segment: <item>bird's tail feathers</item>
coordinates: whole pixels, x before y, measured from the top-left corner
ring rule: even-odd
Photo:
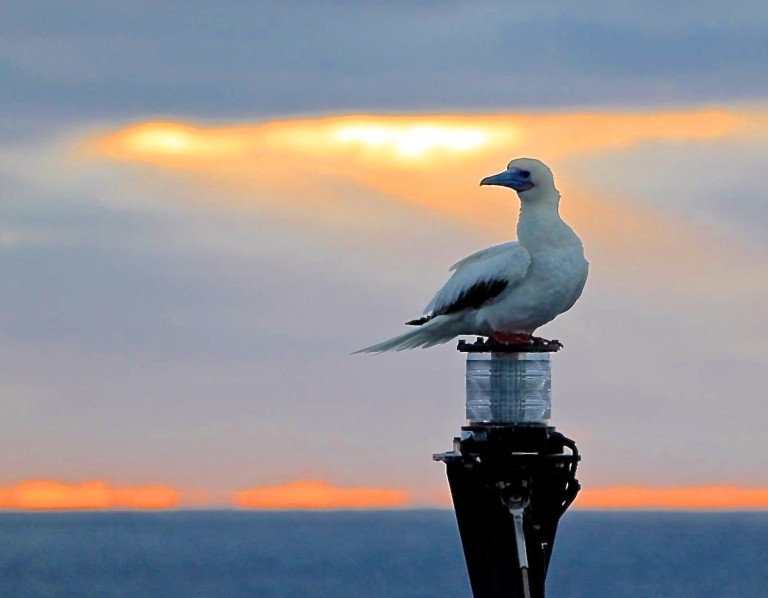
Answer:
[[[366,353],[380,353],[390,351],[399,351],[417,348],[427,348],[448,342],[461,333],[461,319],[451,315],[447,315],[434,318],[425,323],[415,330],[409,331],[393,338],[354,352],[353,354]]]

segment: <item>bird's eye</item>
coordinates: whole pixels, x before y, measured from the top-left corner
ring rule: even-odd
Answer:
[[[526,179],[530,177],[530,172],[526,170],[520,170],[518,174],[519,174],[521,178]]]

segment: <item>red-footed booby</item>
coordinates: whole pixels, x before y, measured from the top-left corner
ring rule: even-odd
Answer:
[[[521,203],[517,232],[518,241],[500,244],[477,252],[459,261],[449,269],[454,273],[426,307],[423,317],[406,323],[419,328],[358,351],[370,353],[430,347],[447,342],[459,335],[477,335],[490,337],[501,343],[524,343],[533,341],[532,332],[572,307],[581,294],[587,279],[588,266],[580,239],[561,218],[558,211],[560,195],[555,186],[551,170],[540,161],[528,158],[512,160],[505,171],[483,179],[480,184],[504,186],[516,191]]]

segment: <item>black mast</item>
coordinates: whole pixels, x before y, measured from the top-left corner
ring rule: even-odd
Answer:
[[[467,403],[468,424],[461,429],[461,437],[454,438],[454,451],[434,455],[434,459],[445,463],[474,598],[544,598],[545,582],[559,520],[576,497],[580,487],[575,475],[580,458],[575,443],[547,424],[549,416],[549,354],[562,348],[559,342],[538,340],[530,344],[504,345],[479,339],[474,343],[459,342],[458,351],[468,354]],[[470,359],[483,359],[482,372],[470,371]],[[544,397],[547,401],[544,408],[538,400]]]

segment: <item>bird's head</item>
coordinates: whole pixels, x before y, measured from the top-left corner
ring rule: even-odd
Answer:
[[[523,199],[554,191],[554,180],[551,170],[539,160],[528,158],[521,158],[510,161],[506,170],[498,174],[481,179],[480,185],[494,185],[508,187],[518,192],[522,200]]]

